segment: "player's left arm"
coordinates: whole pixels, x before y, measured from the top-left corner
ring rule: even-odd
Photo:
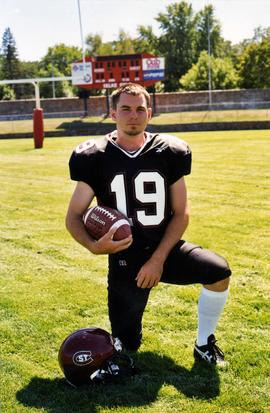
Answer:
[[[170,186],[170,191],[171,203],[173,215],[168,225],[164,235],[161,241],[151,257],[141,268],[136,278],[137,286],[141,288],[150,288],[155,286],[159,283],[163,270],[163,266],[166,259],[171,250],[181,238],[185,231],[188,225],[189,217],[186,186],[185,184],[184,177],[183,177]]]

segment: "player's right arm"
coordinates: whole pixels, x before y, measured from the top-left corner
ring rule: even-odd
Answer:
[[[91,203],[95,195],[92,188],[81,180],[76,186],[70,201],[66,217],[66,227],[74,239],[88,250],[94,254],[113,254],[129,247],[133,241],[131,236],[120,241],[113,241],[113,236],[116,229],[110,231],[97,241],[90,236],[85,229],[82,218],[85,211]]]

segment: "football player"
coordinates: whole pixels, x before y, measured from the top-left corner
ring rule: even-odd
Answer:
[[[224,353],[217,347],[214,333],[228,295],[229,279],[231,272],[225,259],[215,253],[183,240],[182,237],[188,225],[189,216],[186,187],[184,177],[191,172],[191,152],[187,143],[173,136],[147,133],[145,129],[151,117],[150,96],[142,86],[130,83],[122,86],[113,92],[111,98],[112,102],[111,117],[116,123],[116,130],[100,139],[87,141],[78,146],[73,152],[69,163],[71,179],[78,181],[69,205],[66,220],[67,228],[73,237],[93,254],[108,254],[109,265],[108,280],[108,301],[109,315],[113,336],[119,338],[127,350],[135,351],[140,347],[142,336],[142,317],[151,289],[161,282],[179,285],[199,283],[202,287],[198,303],[198,331],[194,349],[195,360],[224,365]],[[87,234],[82,219],[83,214],[91,203],[95,196],[99,204],[117,209],[128,217],[132,226],[132,236],[120,241],[114,241],[112,229],[97,242]]]

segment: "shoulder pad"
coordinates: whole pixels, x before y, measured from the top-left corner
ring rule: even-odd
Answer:
[[[190,149],[188,143],[183,140],[173,135],[166,134],[163,134],[159,135],[161,143],[163,141],[165,145],[169,148],[174,152],[181,152],[184,154],[190,153]]]
[[[80,153],[88,154],[97,152],[101,151],[102,152],[104,151],[106,147],[108,142],[107,139],[103,138],[99,139],[89,139],[81,143],[76,147],[74,152],[77,154],[82,154]]]

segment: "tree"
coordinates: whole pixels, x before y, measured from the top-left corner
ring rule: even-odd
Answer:
[[[222,51],[223,42],[223,38],[221,36],[221,28],[220,24],[214,16],[214,9],[212,5],[207,5],[202,11],[198,12],[197,17],[197,57],[204,50],[208,51],[210,45],[211,56],[212,55],[219,58]]]
[[[4,85],[0,85],[0,100],[15,100],[16,98],[15,92],[14,91],[11,85],[5,84]]]
[[[153,30],[151,26],[144,26],[140,25],[137,29],[138,33],[138,37],[134,40],[134,48],[136,53],[146,53],[159,54],[158,45],[158,38],[153,32]]]
[[[82,54],[81,50],[77,47],[73,46],[67,46],[62,43],[49,48],[47,53],[41,60],[39,65],[40,69],[50,72],[49,76],[56,76],[56,73],[60,73],[63,76],[71,76],[71,63],[82,59]]]
[[[62,81],[52,82],[41,82],[40,85],[40,93],[42,98],[49,98],[53,97],[53,87],[55,92],[55,97],[69,97],[73,96],[73,91],[72,87],[69,82],[70,81],[64,80]],[[46,69],[40,69],[39,72],[39,77],[43,78],[46,77],[51,77],[52,71],[53,69],[54,73],[54,77],[61,77],[64,75],[58,69],[49,64]]]
[[[113,42],[109,42],[103,43],[101,35],[97,34],[88,34],[86,38],[86,52],[88,56],[95,56],[110,55],[114,54],[114,47]]]
[[[34,62],[28,61],[20,61],[20,70],[21,78],[28,79],[32,79],[38,77],[39,77],[39,66],[37,61],[32,61]],[[18,85],[20,88],[21,97],[25,98],[23,99],[28,99],[36,97],[35,96],[35,92],[34,88],[32,84],[29,84],[25,83],[27,84],[22,84]]]
[[[6,80],[17,79],[21,77],[20,72],[20,63],[18,57],[15,40],[10,29],[11,28],[6,28],[3,35],[2,39],[1,56],[1,79]],[[2,96],[6,95],[8,99],[12,98],[15,93],[15,98],[19,98],[21,94],[21,89],[20,85],[13,85],[8,88],[4,88],[3,91]],[[11,88],[14,93],[10,93]]]
[[[88,34],[86,37],[86,42],[85,40],[87,53],[90,56],[97,56],[102,46],[102,39],[101,35],[97,34]]]
[[[41,60],[39,66],[38,77],[58,77],[71,76],[71,64],[76,61],[82,60],[82,54],[81,50],[77,47],[73,46],[67,46],[61,43],[49,48],[45,56]],[[53,97],[54,93],[56,97],[66,97],[73,96],[75,90],[68,81],[44,83],[40,83],[40,90],[42,97]]]
[[[262,40],[266,39],[270,40],[270,27],[264,28],[262,26],[258,26],[258,27],[254,29],[254,34],[252,40],[251,38],[251,42],[255,43],[259,43],[263,41]]]
[[[262,41],[259,43],[252,43],[247,45],[244,51],[240,57],[239,70],[239,75],[241,79],[240,85],[244,88],[270,88],[270,41],[267,37],[263,37]]]
[[[101,35],[97,34],[91,34],[87,35],[86,39],[87,49],[87,55],[92,56],[114,55],[123,54],[131,54],[135,53],[134,45],[134,41],[127,32],[121,29],[120,28],[118,40],[103,43]]]
[[[114,49],[114,54],[131,54],[135,53],[135,52],[133,44],[133,40],[128,33],[121,29],[120,28],[118,40],[114,42],[115,45]]]
[[[183,0],[181,3],[173,3],[167,7],[167,13],[160,13],[156,19],[158,21],[163,32],[159,39],[158,46],[162,56],[166,57],[166,70],[165,91],[171,91],[178,90],[179,86],[179,77],[186,73],[196,60],[196,18],[193,12],[192,6]]]
[[[185,75],[181,77],[180,81],[180,85],[186,90],[208,90],[209,86],[208,80],[209,60],[210,58],[211,67],[211,71],[212,89],[227,89],[236,88],[238,84],[238,77],[236,72],[230,59],[225,58],[225,59],[210,57],[206,51],[202,51],[199,58],[197,63],[193,65],[189,71]]]
[[[17,52],[15,40],[11,32],[10,28],[6,28],[3,35],[2,39],[1,56],[1,64],[2,62],[1,73],[2,79],[18,79],[20,76],[20,65]]]

